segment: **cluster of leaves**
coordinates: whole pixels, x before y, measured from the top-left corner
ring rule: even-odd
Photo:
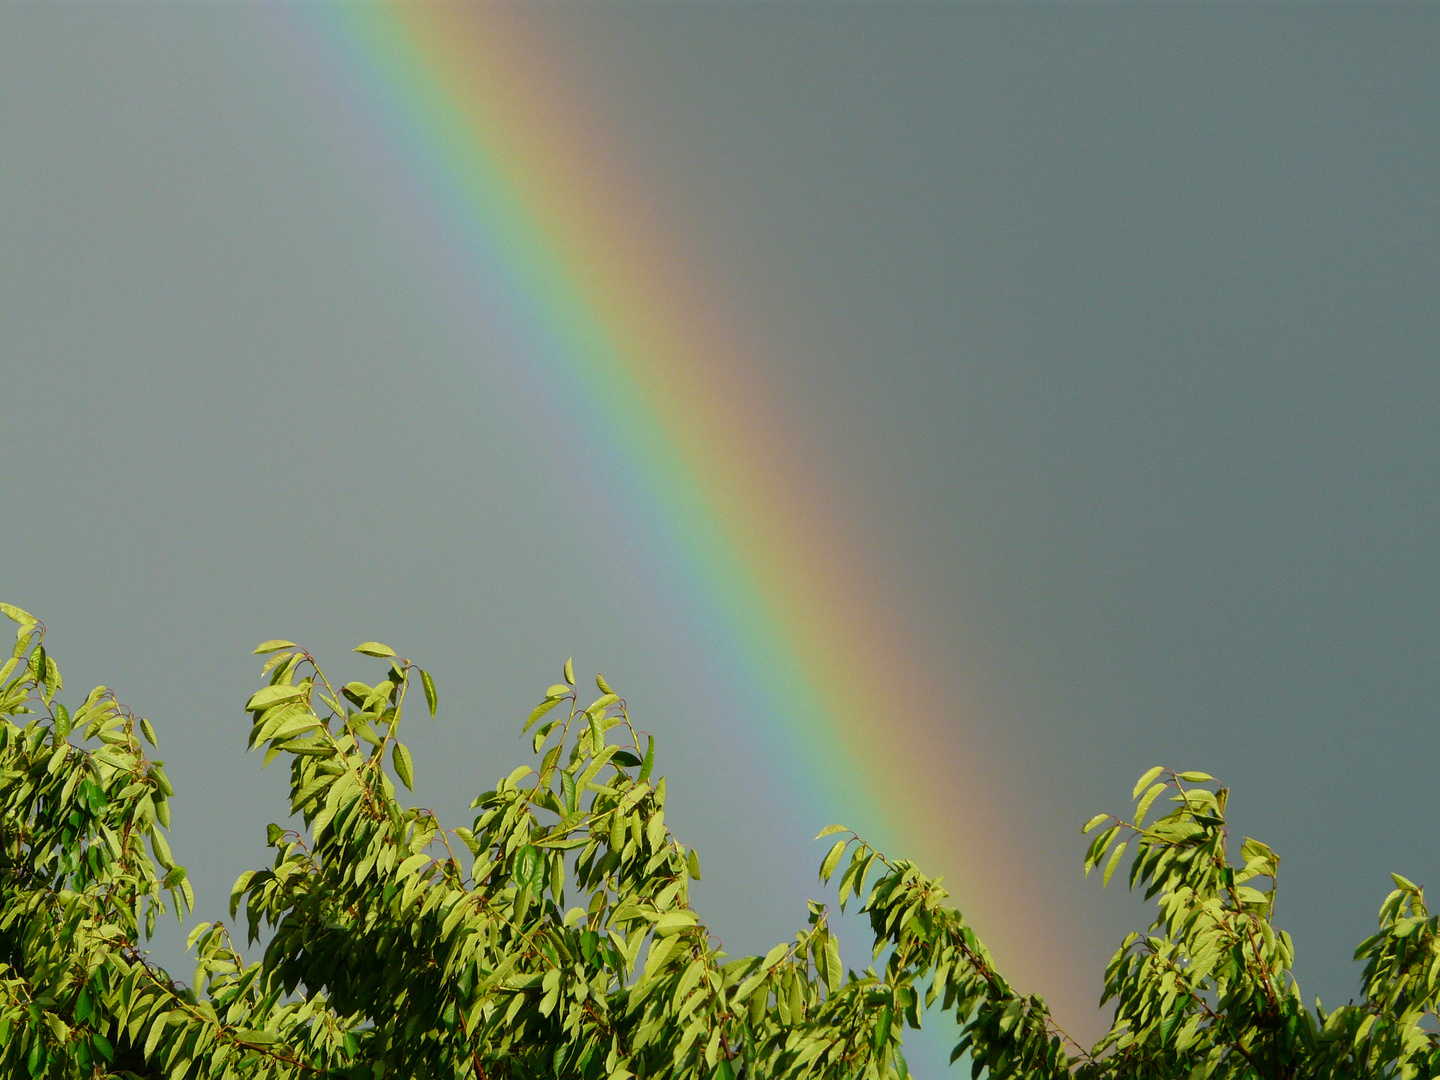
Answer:
[[[1058,1029],[1041,999],[1015,991],[939,884],[907,861],[891,861],[840,825],[819,874],[838,885],[840,908],[857,902],[873,929],[873,967],[847,972],[825,906],[811,902],[806,927],[764,956],[728,958],[689,902],[700,861],[666,826],[666,779],[655,776],[655,741],[633,726],[626,702],[597,676],[598,696],[583,704],[570,663],[528,719],[535,758],[474,799],[470,824],[446,828],[431,810],[403,805],[398,788],[413,788],[413,759],[400,737],[408,691],[418,685],[433,717],[438,697],[430,675],[375,641],[356,650],[383,663],[380,682],[333,685],[308,652],[286,640],[264,643],[266,684],[249,699],[251,748],[290,761],[289,826],[269,825],[272,866],[240,875],[230,900],[251,941],[266,941],[262,961],[245,964],[224,922],[199,923],[189,936],[199,964],[189,987],[149,962],[141,947],[167,903],[186,913],[194,898],[164,839],[171,790],[161,763],[146,757],[156,733],[98,687],[72,715],[56,700],[62,681],[35,618],[4,606],[19,628],[13,657],[0,671],[0,1067],[6,1076],[223,1080],[509,1078],[906,1080],[902,1034],[939,1009],[956,1018],[972,1075],[1003,1078],[1433,1077],[1440,1062],[1431,1028],[1440,969],[1440,943],[1419,889],[1402,878],[1381,912],[1381,932],[1363,944],[1364,1000],[1331,1013],[1304,1008],[1290,971],[1294,945],[1272,926],[1277,855],[1249,839],[1229,864],[1224,791],[1203,774],[1150,771],[1137,788],[1133,821],[1100,814],[1086,864],[1110,878],[1133,843],[1132,883],[1159,900],[1150,933],[1128,937],[1105,973],[1104,999],[1115,1002],[1115,1027],[1088,1051]],[[1166,792],[1175,809],[1147,827],[1143,819]]]
[[[1240,861],[1231,863],[1225,813],[1229,792],[1207,773],[1155,768],[1142,775],[1135,788],[1136,809],[1131,821],[1102,813],[1086,824],[1086,832],[1099,830],[1085,858],[1086,873],[1104,863],[1103,880],[1107,884],[1131,842],[1135,843],[1129,883],[1157,901],[1158,915],[1147,934],[1130,933],[1106,968],[1102,1002],[1115,1002],[1114,1025],[1077,1071],[1083,1077],[1296,1078],[1394,1078],[1402,1080],[1440,1075],[1440,1039],[1436,1033],[1436,1013],[1440,1000],[1440,924],[1426,912],[1422,889],[1399,875],[1379,914],[1380,931],[1359,946],[1355,959],[1366,961],[1360,1001],[1328,1012],[1319,1003],[1307,1010],[1292,970],[1296,950],[1288,932],[1273,926],[1280,859],[1267,845],[1248,837],[1241,842]],[[1174,807],[1147,826],[1145,819],[1162,794]]]
[[[160,761],[149,759],[144,745],[157,746],[153,727],[121,707],[107,688],[97,686],[72,713],[55,698],[64,686],[58,667],[43,645],[43,626],[18,607],[0,606],[19,627],[12,657],[0,667],[0,1066],[8,1076],[179,1075],[200,1059],[216,1073],[230,1062],[248,1067],[260,1058],[244,1027],[225,1023],[225,988],[203,999],[149,962],[139,945],[169,903],[186,912],[194,896],[165,839],[172,789]],[[286,1014],[304,1010],[293,1005],[256,1009],[253,994],[241,1010],[249,1024],[285,1031]],[[221,963],[216,934],[202,941],[202,964]]]

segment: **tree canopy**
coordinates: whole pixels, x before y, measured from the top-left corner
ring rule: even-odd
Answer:
[[[902,1035],[941,1009],[962,1026],[953,1060],[979,1078],[1432,1078],[1440,1069],[1434,1022],[1440,976],[1440,937],[1420,888],[1400,875],[1380,910],[1379,929],[1355,953],[1365,964],[1359,999],[1333,1011],[1305,1007],[1291,971],[1295,944],[1273,924],[1279,856],[1248,837],[1232,859],[1224,788],[1206,773],[1152,769],[1139,780],[1129,816],[1096,815],[1084,867],[1107,883],[1130,851],[1129,880],[1159,907],[1147,931],[1126,936],[1102,977],[1114,1025],[1095,1047],[1081,1048],[1057,1026],[1042,1000],[1012,987],[943,889],[908,860],[889,858],[838,824],[819,876],[869,917],[875,961],[863,973],[844,969],[826,905],[811,901],[805,926],[763,956],[726,957],[688,899],[701,863],[666,825],[666,780],[656,774],[656,741],[634,726],[627,703],[599,676],[596,696],[582,695],[569,662],[526,721],[535,756],[476,797],[468,825],[445,827],[432,811],[403,804],[415,767],[400,734],[415,689],[432,717],[439,705],[432,675],[375,641],[355,650],[375,660],[378,683],[331,681],[310,653],[288,640],[263,643],[265,684],[249,698],[250,748],[290,764],[290,806],[267,833],[273,865],[240,874],[228,914],[265,953],[246,965],[224,920],[195,924],[188,937],[198,963],[190,985],[151,962],[142,946],[167,908],[189,915],[194,895],[166,840],[172,792],[151,722],[131,714],[103,685],[67,709],[60,672],[34,616],[0,604],[18,628],[13,656],[0,669],[0,1065],[8,1076],[230,1080],[629,1079],[906,1080]]]

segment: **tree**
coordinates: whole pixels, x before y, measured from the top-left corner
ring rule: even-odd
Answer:
[[[1148,933],[1128,936],[1105,972],[1103,994],[1115,1006],[1114,1026],[1094,1049],[1082,1050],[1057,1027],[1041,999],[1014,990],[943,890],[908,861],[891,860],[839,825],[819,875],[870,917],[877,969],[844,972],[825,906],[811,902],[807,926],[763,957],[726,958],[687,899],[700,862],[665,826],[666,780],[655,776],[655,741],[634,728],[626,702],[597,676],[598,697],[583,707],[570,663],[528,719],[537,763],[517,768],[476,799],[470,826],[445,829],[431,811],[403,806],[394,783],[413,785],[413,762],[400,739],[408,694],[418,686],[433,716],[438,702],[431,675],[374,641],[356,650],[381,662],[380,682],[332,684],[310,653],[286,640],[264,643],[266,684],[249,699],[251,747],[291,764],[290,826],[269,825],[274,865],[240,875],[231,898],[231,918],[243,908],[250,941],[269,933],[263,961],[245,965],[224,922],[199,922],[188,936],[199,963],[191,986],[149,962],[140,946],[168,905],[188,914],[194,897],[164,838],[172,791],[161,762],[149,758],[156,731],[99,686],[71,712],[59,700],[63,680],[34,617],[3,604],[19,628],[13,657],[0,668],[0,1062],[6,1075],[35,1077],[378,1078],[906,1078],[901,1035],[937,1005],[963,1025],[956,1055],[992,1078],[1432,1077],[1440,1070],[1437,1036],[1423,1025],[1435,1014],[1440,942],[1419,888],[1401,876],[1380,911],[1380,929],[1356,953],[1367,961],[1361,1002],[1328,1012],[1304,1007],[1290,970],[1295,947],[1273,923],[1278,855],[1250,838],[1230,862],[1225,790],[1206,774],[1152,769],[1137,784],[1132,818],[1097,815],[1085,864],[1107,883],[1133,844],[1130,881],[1159,903]],[[1173,808],[1148,826],[1143,821],[1163,794]]]

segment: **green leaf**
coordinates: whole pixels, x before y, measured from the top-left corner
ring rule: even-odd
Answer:
[[[1247,861],[1273,858],[1274,854],[1268,845],[1249,837],[1244,837],[1241,849],[1242,857]]]
[[[575,687],[575,682],[573,668],[573,658],[567,658],[563,671],[563,676],[566,684],[570,687]]]
[[[596,718],[603,716],[607,708],[618,700],[617,696],[613,694],[605,694],[594,702],[585,710],[587,715]]]
[[[252,880],[256,875],[257,871],[246,871],[238,877],[232,889],[230,901],[230,914],[233,919],[237,914],[240,900],[244,895]]]
[[[638,782],[643,782],[647,781],[653,768],[654,761],[655,741],[653,736],[647,736],[648,740],[647,749],[637,777]]]
[[[613,694],[614,692],[602,674],[597,673],[596,678],[596,684],[603,694]]]
[[[841,839],[834,844],[822,862],[819,873],[819,879],[823,882],[828,882],[849,844],[849,839]]]
[[[280,703],[301,698],[307,693],[307,687],[280,684],[265,687],[253,694],[245,706],[246,710],[256,712],[262,711]]]
[[[578,809],[576,783],[574,777],[570,772],[561,771],[561,782],[562,792],[567,810],[572,814]]]
[[[1136,783],[1132,793],[1132,800],[1138,798],[1141,792],[1161,774],[1164,770],[1164,766],[1155,766],[1144,773]]]
[[[27,628],[37,624],[39,620],[27,612],[11,604],[0,602],[0,612],[23,628]]]
[[[1102,888],[1107,886],[1127,847],[1129,841],[1124,841],[1117,846],[1112,853],[1105,867],[1102,878]]]
[[[141,718],[139,722],[143,736],[149,742],[152,747],[158,748],[158,741],[153,727],[147,719]]]
[[[814,839],[817,840],[836,833],[850,831],[847,827],[841,824],[831,824],[820,831]]]
[[[701,869],[698,854],[695,849],[691,848],[687,855],[687,866],[689,874],[692,879],[697,881],[701,880]]]
[[[384,644],[373,641],[366,641],[357,646],[353,651],[372,657],[383,658],[391,658],[397,655],[394,651]]]
[[[1187,770],[1177,774],[1179,779],[1191,783],[1199,783],[1212,782],[1215,778],[1209,774],[1201,771]]]
[[[522,729],[522,733],[526,731],[554,707],[558,703],[557,699],[547,697],[547,699],[543,701],[533,710]]]
[[[1169,785],[1165,783],[1156,783],[1151,785],[1140,799],[1137,805],[1135,824],[1140,825],[1149,811],[1154,801]]]
[[[521,779],[535,772],[530,766],[522,765],[513,769],[507,778],[507,783],[512,786],[516,784]]]
[[[1371,1028],[1375,1023],[1378,1017],[1374,1012],[1365,1017],[1356,1030],[1352,1040],[1354,1046],[1358,1047],[1368,1034]]]
[[[525,845],[519,851],[516,857],[514,877],[518,884],[534,887],[539,881],[542,872],[541,857],[539,851],[531,845]]]
[[[696,925],[698,920],[692,911],[682,909],[668,912],[660,916],[653,925],[652,929],[656,937],[667,937]]]
[[[427,671],[420,669],[420,675],[429,711],[432,718],[436,715],[438,704],[438,699],[434,681]]]
[[[826,936],[824,951],[827,969],[825,974],[828,991],[832,994],[836,993],[841,987],[844,975],[839,947],[839,942],[837,937],[832,933]]]
[[[780,959],[784,957],[789,950],[790,946],[784,943],[775,946],[767,953],[762,962],[762,967],[767,968],[773,967]]]
[[[888,1042],[892,1021],[892,1012],[889,1005],[885,1005],[880,1009],[878,1021],[873,1033],[873,1047],[877,1055]]]
[[[1101,859],[1109,845],[1119,832],[1120,826],[1116,824],[1099,834],[1091,844],[1085,860],[1085,871],[1087,878],[1089,872]]]
[[[149,834],[152,848],[157,862],[168,871],[175,867],[171,851],[160,829],[151,827]]]
[[[404,745],[397,741],[392,752],[392,760],[397,775],[409,790],[413,791],[413,766],[410,753]]]
[[[262,655],[278,651],[284,649],[297,647],[295,643],[287,640],[279,639],[272,639],[264,642],[252,651],[252,655]]]
[[[562,745],[557,745],[548,752],[543,761],[540,773],[540,786],[548,790],[550,777],[557,762],[563,747]]]
[[[167,1014],[162,1010],[150,1023],[150,1029],[144,1045],[144,1057],[147,1061],[152,1058],[167,1026]],[[39,1048],[39,1040],[37,1039],[36,1044]]]
[[[99,814],[108,804],[108,799],[102,787],[88,778],[82,782],[79,789],[81,801],[90,809],[93,814]]]
[[[1110,819],[1112,815],[1105,813],[1100,813],[1091,818],[1082,829],[1082,834],[1087,834],[1099,825]]]

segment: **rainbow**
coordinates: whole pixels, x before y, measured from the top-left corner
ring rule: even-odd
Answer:
[[[477,281],[504,283],[502,302],[521,333],[534,337],[554,369],[543,374],[569,415],[582,419],[614,484],[674,564],[671,568],[748,688],[767,739],[779,738],[809,786],[800,795],[817,814],[798,829],[842,820],[935,873],[943,872],[963,909],[1020,986],[1045,994],[1062,1018],[1093,1011],[1093,981],[1081,978],[1065,940],[1078,930],[1064,913],[1015,898],[1034,893],[1036,851],[974,738],[969,743],[954,693],[845,535],[842,509],[818,496],[817,474],[774,410],[752,352],[704,297],[702,273],[683,264],[648,221],[639,182],[598,148],[577,116],[582,110],[515,7],[447,4],[346,5],[307,9],[308,31],[384,131],[467,258],[477,260]]]

